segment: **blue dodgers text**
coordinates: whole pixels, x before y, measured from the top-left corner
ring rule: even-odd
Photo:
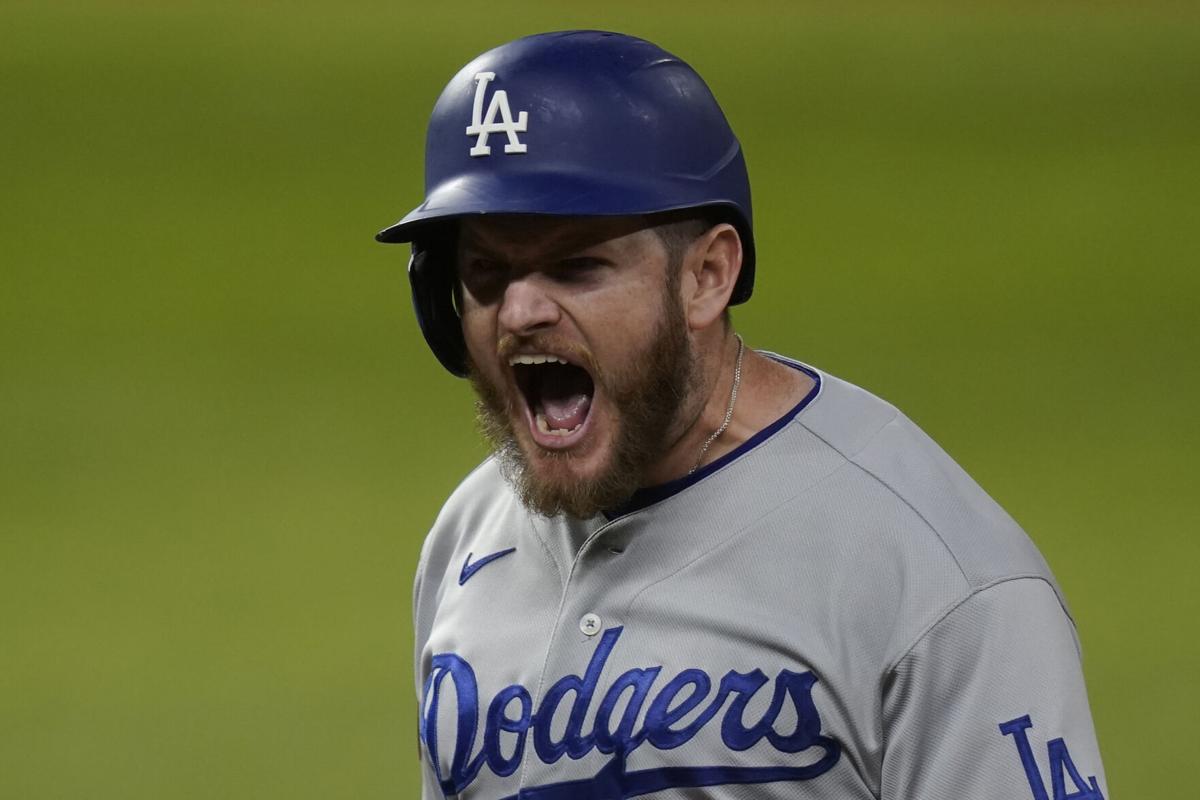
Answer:
[[[821,734],[821,720],[811,695],[817,680],[810,672],[780,671],[774,680],[770,704],[760,719],[748,725],[743,716],[750,701],[770,680],[760,668],[746,673],[731,670],[721,677],[714,693],[710,674],[698,668],[683,669],[650,696],[663,668],[659,666],[631,669],[615,677],[602,692],[599,685],[606,663],[623,630],[619,627],[605,631],[583,675],[567,675],[550,686],[534,713],[531,693],[519,683],[501,689],[488,705],[483,721],[482,744],[476,752],[481,707],[476,676],[469,662],[454,653],[435,654],[424,687],[421,739],[445,795],[458,794],[474,781],[484,764],[498,777],[510,776],[519,768],[529,740],[539,761],[552,765],[564,756],[579,760],[595,750],[614,757],[592,778],[521,789],[519,800],[545,800],[632,797],[669,788],[807,780],[825,773],[840,759],[841,747],[834,739]],[[776,751],[789,755],[819,747],[820,759],[804,759],[799,766],[679,766],[626,772],[625,759],[644,743],[663,751],[683,746],[711,723],[724,706],[719,729],[722,743],[731,751],[745,751],[765,739]],[[439,709],[445,692],[454,692],[455,725],[452,754],[439,752]],[[563,736],[556,741],[550,729],[556,711],[570,692],[574,696]],[[781,734],[774,726],[789,701],[796,720],[793,730]],[[595,698],[600,698],[590,732],[582,730]],[[509,745],[502,749],[501,739],[504,734]]]

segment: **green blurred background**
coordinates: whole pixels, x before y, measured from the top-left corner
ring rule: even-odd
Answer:
[[[745,145],[755,189],[761,270],[755,300],[734,315],[750,342],[810,361],[893,400],[947,448],[1030,532],[1059,576],[1078,618],[1094,715],[1114,797],[1191,797],[1200,659],[1196,480],[1200,223],[1200,14],[1194,6],[1156,3],[878,4],[608,2],[597,12],[559,3],[504,4],[13,2],[0,9],[0,578],[0,795],[4,798],[385,798],[416,792],[409,621],[411,577],[419,544],[443,498],[484,452],[471,427],[469,389],[442,372],[419,338],[402,273],[407,250],[374,244],[371,235],[419,202],[424,121],[444,81],[477,52],[528,31],[599,26],[643,35],[684,56],[708,78]]]

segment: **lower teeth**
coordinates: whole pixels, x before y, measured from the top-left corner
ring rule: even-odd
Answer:
[[[582,423],[569,430],[565,429],[554,429],[550,428],[548,423],[543,414],[537,412],[536,417],[536,423],[539,430],[543,433],[559,436],[566,436],[577,431],[582,427]]]

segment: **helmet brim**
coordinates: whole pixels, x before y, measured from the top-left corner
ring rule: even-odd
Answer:
[[[653,214],[691,208],[727,205],[739,218],[739,233],[747,239],[746,222],[741,218],[736,199],[713,198],[700,180],[681,176],[668,184],[661,180],[639,184],[627,180],[607,185],[590,176],[577,177],[559,172],[510,173],[490,173],[465,176],[446,182],[432,190],[425,201],[397,222],[379,232],[375,239],[385,243],[411,242],[423,227],[433,222],[484,214],[512,214],[558,216],[619,216]]]
[[[732,306],[746,301],[752,292],[755,257],[755,249],[751,231],[737,200],[706,197],[701,203],[695,200],[707,187],[699,180],[681,177],[667,186],[662,180],[641,185],[629,181],[608,185],[596,181],[594,177],[578,178],[560,173],[524,173],[510,175],[480,174],[466,176],[447,182],[430,192],[426,201],[395,223],[376,234],[376,240],[385,243],[408,243],[420,238],[423,231],[442,223],[470,216],[504,214],[556,216],[615,216],[648,215],[688,209],[715,208],[728,212],[730,222],[737,228],[743,247],[742,273],[730,302]]]

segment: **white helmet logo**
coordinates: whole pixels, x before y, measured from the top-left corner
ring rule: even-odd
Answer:
[[[487,143],[489,135],[493,133],[506,133],[508,140],[504,147],[504,153],[526,153],[527,146],[518,139],[517,133],[527,131],[528,113],[522,110],[514,121],[505,90],[497,90],[493,92],[486,114],[482,113],[487,84],[496,77],[494,72],[479,72],[474,77],[477,83],[473,107],[472,124],[466,127],[466,135],[478,137],[474,146],[470,149],[469,154],[474,157],[490,155],[491,149]],[[497,122],[497,116],[501,121]]]

